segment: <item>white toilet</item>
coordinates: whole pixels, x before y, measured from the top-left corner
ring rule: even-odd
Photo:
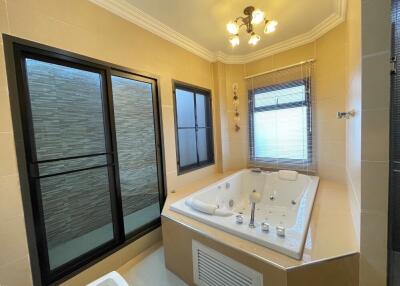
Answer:
[[[89,286],[129,286],[125,279],[117,272],[115,271],[113,271],[109,273],[92,282],[86,285]]]

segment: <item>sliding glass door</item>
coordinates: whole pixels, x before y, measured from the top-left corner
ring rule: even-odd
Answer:
[[[52,270],[108,242],[112,242],[115,238],[113,229],[110,191],[113,186],[113,169],[109,168],[111,162],[105,131],[109,128],[104,110],[105,105],[104,88],[105,77],[101,71],[77,66],[73,67],[66,62],[28,56],[22,62],[25,67],[26,79],[31,117],[29,120],[32,138],[31,144],[32,150],[31,154],[32,166],[36,173],[32,178],[37,188],[42,210],[41,214],[45,229],[49,266]]]
[[[57,281],[126,243],[134,240],[160,225],[160,214],[164,196],[164,190],[159,109],[156,79],[139,75],[108,64],[57,50],[13,43],[13,56],[17,95],[11,101],[15,113],[16,139],[18,161],[27,163],[19,166],[21,183],[25,205],[29,205],[26,215],[28,223],[28,238],[35,243],[35,251],[31,252],[31,259],[38,261],[41,277],[40,283],[46,285]]]

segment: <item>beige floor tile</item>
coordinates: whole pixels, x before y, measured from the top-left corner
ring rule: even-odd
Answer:
[[[131,286],[183,286],[187,285],[171,272],[167,270],[165,266],[164,255],[164,251],[162,246],[157,246],[159,247],[151,250],[153,252],[147,253],[146,257],[140,256],[118,270]]]

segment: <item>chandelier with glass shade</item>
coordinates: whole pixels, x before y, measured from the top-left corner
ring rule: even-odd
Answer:
[[[231,35],[229,39],[230,44],[234,47],[240,45],[239,31],[242,26],[246,27],[246,31],[250,36],[248,44],[255,46],[260,41],[261,37],[254,32],[254,27],[262,23],[265,24],[264,31],[265,35],[271,33],[275,31],[278,24],[278,22],[274,20],[269,20],[265,18],[264,12],[259,9],[257,9],[252,6],[249,6],[244,9],[243,13],[247,16],[241,16],[232,21],[227,24],[227,30]]]

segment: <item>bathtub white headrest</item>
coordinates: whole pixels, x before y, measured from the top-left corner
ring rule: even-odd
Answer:
[[[280,170],[278,173],[280,179],[283,180],[295,181],[297,180],[298,172],[289,170]]]
[[[213,215],[218,207],[217,205],[209,204],[202,201],[193,197],[186,200],[186,204],[190,206],[192,208],[198,211],[209,214]]]

